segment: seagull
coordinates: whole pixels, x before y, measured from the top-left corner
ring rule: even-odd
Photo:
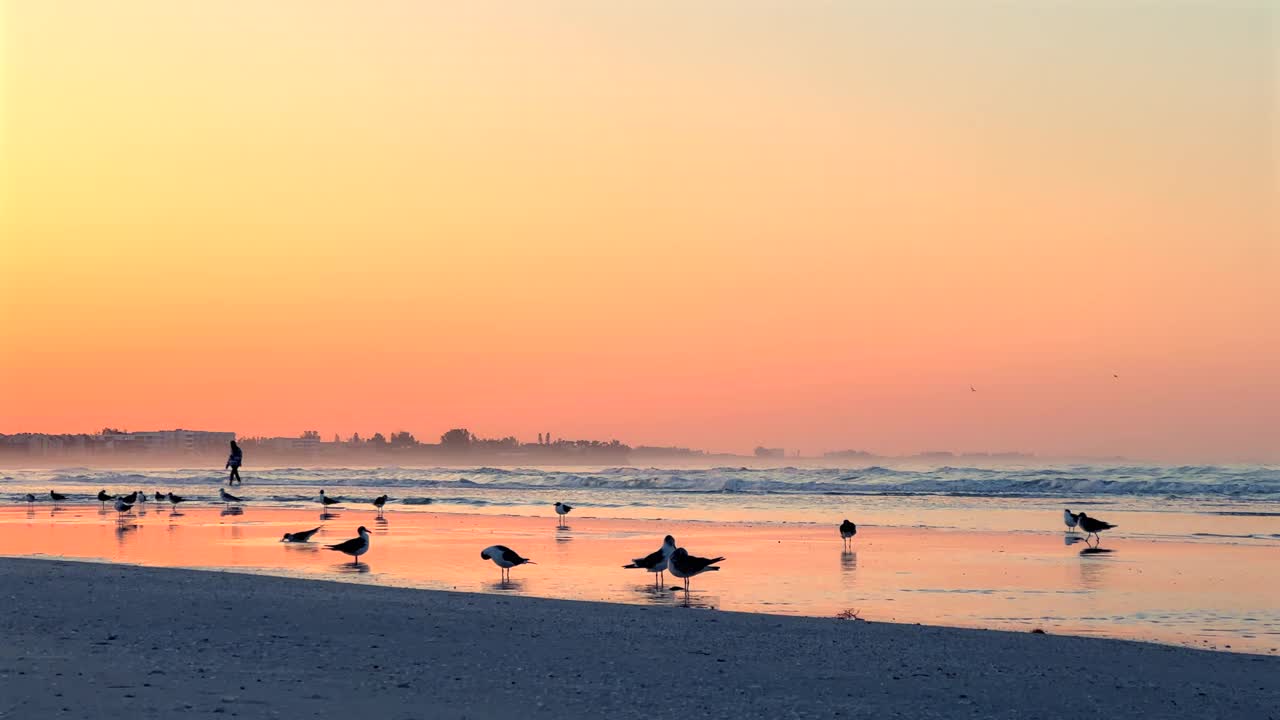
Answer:
[[[25,500],[30,504],[35,502],[35,496],[30,493],[25,494]]]
[[[555,503],[555,511],[560,518],[560,523],[564,524],[564,516],[568,514],[574,507],[559,501]]]
[[[185,499],[173,493],[169,493],[167,497],[169,501],[172,505],[176,507],[180,503],[185,501]]]
[[[685,593],[689,591],[689,581],[692,577],[707,571],[717,571],[721,569],[714,564],[725,560],[724,556],[711,559],[703,558],[689,555],[684,548],[677,548],[669,558],[669,568],[673,576],[684,579]]]
[[[857,534],[857,525],[846,519],[839,525],[839,532],[847,548],[852,538]]]
[[[120,496],[119,499],[122,499],[126,503],[131,505],[137,502],[139,492],[135,491],[130,494],[125,496]]]
[[[135,491],[137,498],[138,502],[145,503],[149,500],[146,493],[142,491]]]
[[[322,488],[320,492],[320,501],[323,507],[327,507],[333,505],[339,504],[340,501],[327,496]]]
[[[238,503],[243,502],[242,498],[236,496],[226,492],[223,488],[219,487],[219,493],[220,499],[225,503]]]
[[[975,392],[976,394],[976,388],[972,385],[970,385],[970,388],[971,392]]]
[[[125,502],[122,498],[117,497],[114,502],[114,507],[117,512],[120,519],[123,519],[123,514],[131,510],[133,504]]]
[[[103,508],[105,508],[106,503],[114,499],[114,496],[110,495],[106,493],[105,489],[101,489],[97,495],[97,498],[100,502]]]
[[[359,562],[358,557],[364,554],[369,550],[370,544],[370,533],[364,526],[360,526],[357,531],[359,536],[334,545],[326,545],[327,549],[338,551],[353,557],[353,566],[358,566]]]
[[[383,494],[375,498],[372,503],[378,510],[380,514],[381,514],[386,503],[388,499],[387,495]]]
[[[532,560],[522,557],[508,547],[501,545],[495,545],[485,548],[481,553],[481,558],[493,561],[500,569],[503,583],[509,580],[509,571],[512,567],[524,564],[536,564]]]
[[[58,502],[66,500],[67,496],[51,490],[50,489],[49,494],[53,502],[57,503]]]
[[[1115,379],[1119,379],[1119,375],[1117,373],[1113,373],[1113,378]]]
[[[626,569],[644,569],[655,574],[655,583],[661,585],[663,572],[667,569],[670,557],[677,547],[673,536],[667,534],[661,548],[642,558],[633,559],[631,564],[621,566]]]
[[[168,494],[157,491],[154,496],[156,501],[162,502],[168,499]]]
[[[1064,523],[1069,530],[1073,531],[1076,529],[1078,522],[1078,514],[1073,513],[1068,509],[1064,509],[1063,518]]]
[[[1087,516],[1083,511],[1077,515],[1078,525],[1086,531],[1086,541],[1091,533],[1100,543],[1100,532],[1117,527],[1107,522]]]
[[[281,542],[300,543],[307,543],[313,535],[321,528],[319,527],[310,530],[284,534]]]

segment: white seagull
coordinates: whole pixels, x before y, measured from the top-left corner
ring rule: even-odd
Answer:
[[[485,548],[481,553],[481,559],[490,560],[500,568],[502,581],[506,582],[509,578],[509,570],[513,567],[525,564],[536,564],[532,560],[522,557],[517,553],[504,545],[496,545]]]
[[[1064,509],[1063,516],[1063,520],[1068,530],[1073,531],[1077,528],[1079,516],[1068,509]]]
[[[668,567],[669,559],[676,548],[676,544],[672,535],[666,535],[661,548],[642,558],[633,559],[631,563],[622,567],[626,569],[644,569],[655,574],[655,583],[661,586],[663,573]]]
[[[565,517],[573,508],[573,507],[562,502],[557,501],[554,506],[556,514],[559,516],[560,524],[564,524]]]
[[[673,576],[684,579],[685,592],[688,593],[691,578],[704,572],[721,570],[714,564],[725,560],[724,556],[711,559],[693,556],[689,555],[684,548],[677,548],[669,558],[669,569]]]
[[[327,549],[344,553],[353,557],[353,565],[358,566],[359,562],[358,558],[369,550],[370,546],[370,533],[364,526],[360,526],[357,531],[359,536],[334,545],[326,545]]]

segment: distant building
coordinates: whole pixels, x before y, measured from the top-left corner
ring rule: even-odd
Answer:
[[[761,446],[755,448],[754,453],[755,457],[763,459],[778,459],[785,458],[785,448],[769,448]]]

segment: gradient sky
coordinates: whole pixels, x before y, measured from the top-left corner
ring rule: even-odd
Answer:
[[[1280,461],[1279,14],[1268,2],[604,2],[474,3],[199,0],[0,0],[0,432],[193,427],[257,434],[409,430],[428,438],[457,425],[485,435],[588,437],[746,452],[757,442],[812,452],[857,447],[889,453],[937,449],[1126,456],[1173,461]]]

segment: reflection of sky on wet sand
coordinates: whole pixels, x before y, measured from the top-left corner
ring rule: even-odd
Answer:
[[[1267,652],[1280,645],[1280,613],[1275,580],[1256,569],[1278,566],[1280,547],[1148,541],[1106,537],[1098,548],[1056,533],[989,533],[862,526],[851,550],[845,552],[833,526],[637,521],[577,517],[565,528],[551,518],[390,511],[380,520],[372,509],[325,513],[330,519],[318,523],[315,509],[237,508],[186,506],[181,510],[100,514],[98,506],[68,504],[49,514],[21,506],[0,509],[0,539],[9,554],[94,558],[156,566],[233,567],[255,572],[451,590],[493,592],[670,606],[828,616],[854,609],[863,619],[1104,635]],[[668,576],[659,588],[653,574],[620,566],[657,548],[667,532],[694,555],[725,555],[721,571],[694,577],[690,595],[671,590],[681,582]],[[481,548],[502,543],[538,563],[512,569],[512,580],[500,584],[498,567],[479,558]],[[371,529],[372,547],[358,565],[322,546],[352,538],[360,523]],[[280,543],[282,533],[307,530],[322,525],[311,543]]]

